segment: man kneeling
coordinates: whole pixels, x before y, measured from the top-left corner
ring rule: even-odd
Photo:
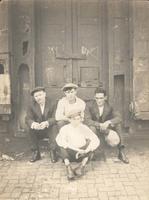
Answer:
[[[63,160],[66,167],[67,173],[67,178],[70,180],[75,179],[73,178],[78,177],[84,175],[84,169],[88,161],[92,159],[93,153],[97,148],[100,144],[100,142],[96,134],[85,125],[82,122],[81,112],[76,110],[74,110],[69,113],[67,117],[69,118],[70,122],[71,123],[64,126],[60,129],[59,133],[56,138],[57,143],[60,148],[60,155]],[[74,169],[72,169],[70,162],[75,161],[79,163],[79,165]]]

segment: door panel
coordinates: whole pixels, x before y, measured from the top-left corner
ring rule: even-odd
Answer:
[[[38,53],[41,58],[41,68],[38,67],[36,70],[36,74],[42,79],[43,84],[47,89],[48,93],[54,98],[58,98],[62,95],[59,89],[67,82],[73,82],[77,84],[81,87],[80,93],[83,98],[89,98],[92,96],[94,88],[99,85],[99,69],[101,61],[101,56],[100,41],[101,31],[99,18],[100,8],[100,1],[96,0],[43,0],[40,4],[38,10],[41,16],[37,16],[37,20],[39,19],[40,23],[37,28],[37,32],[41,32],[38,35],[40,38],[38,46],[39,51]],[[39,84],[41,82],[39,79]]]
[[[109,67],[109,100],[111,104],[115,105],[116,110],[118,108],[117,107],[114,101],[115,101],[115,90],[118,95],[118,89],[117,87],[124,87],[124,93],[120,93],[121,96],[124,96],[124,109],[120,111],[124,113],[120,113],[125,117],[123,119],[125,128],[126,127],[128,127],[130,122],[129,117],[129,111],[130,95],[129,97],[130,91],[130,57],[129,50],[130,46],[129,33],[130,35],[129,28],[129,2],[128,0],[120,1],[110,0],[112,1],[108,1],[108,43],[108,53],[109,59],[108,57]],[[124,82],[118,78],[124,76]],[[119,85],[117,86],[117,84],[121,84]],[[119,101],[121,101],[120,98]]]
[[[67,60],[65,59],[57,59],[57,56],[60,56],[63,52],[67,52],[68,49],[70,49],[68,39],[71,40],[66,36],[72,34],[69,34],[69,24],[70,14],[69,16],[70,3],[66,1],[59,1],[55,0],[55,1],[44,0],[42,4],[41,5],[41,30],[42,28],[41,35],[42,60],[43,78],[43,84],[47,86],[56,87],[62,87],[63,84],[67,81],[72,81],[70,76],[69,78],[69,70],[67,64]]]
[[[76,41],[78,45],[77,51],[83,54],[86,54],[86,60],[78,60],[77,62],[78,72],[77,77],[78,75],[78,83],[79,83],[81,87],[85,88],[86,87],[94,87],[98,86],[99,82],[99,73],[100,57],[100,53],[101,49],[99,49],[100,43],[99,45],[100,39],[100,33],[101,31],[99,27],[100,23],[99,18],[99,14],[100,10],[99,3],[97,0],[92,0],[94,1],[89,0],[91,1],[78,1],[77,4],[77,12],[76,16],[77,18],[77,22],[78,22],[75,34],[77,34],[77,41]]]

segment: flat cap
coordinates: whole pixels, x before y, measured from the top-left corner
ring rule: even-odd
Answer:
[[[35,87],[31,92],[32,97],[33,96],[35,92],[41,91],[45,91],[45,88],[41,86],[37,86],[39,87]]]
[[[68,87],[69,88],[73,88],[77,89],[78,87],[76,84],[72,83],[68,83],[66,84],[62,87],[62,91],[66,91]]]
[[[81,110],[76,108],[77,109],[71,109],[73,110],[69,111],[69,114],[68,112],[66,116],[69,118],[71,118],[81,115]]]

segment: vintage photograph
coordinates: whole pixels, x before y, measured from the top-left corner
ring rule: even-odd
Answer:
[[[149,0],[0,0],[0,200],[149,200]]]

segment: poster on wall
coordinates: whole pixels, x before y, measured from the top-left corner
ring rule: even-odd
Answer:
[[[1,82],[0,87],[0,114],[10,114],[11,112],[11,95],[10,82],[10,78],[9,74],[0,74],[0,84]]]

